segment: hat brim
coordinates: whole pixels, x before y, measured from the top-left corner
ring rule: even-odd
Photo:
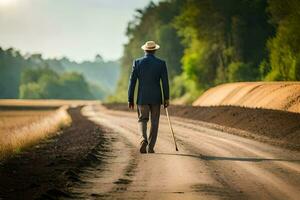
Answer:
[[[157,50],[161,47],[160,46],[156,44],[155,48],[146,48],[148,47],[144,44],[145,45],[141,46],[141,49],[150,51],[153,50],[151,51],[155,50]]]

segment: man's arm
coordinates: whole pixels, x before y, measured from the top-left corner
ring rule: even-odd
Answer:
[[[166,64],[164,61],[161,75],[162,84],[164,99],[164,105],[166,108],[169,104],[169,88],[168,73]]]
[[[134,107],[134,92],[136,84],[137,78],[137,74],[136,63],[135,61],[133,62],[132,71],[130,77],[129,83],[128,94],[128,98],[129,108],[133,109]]]

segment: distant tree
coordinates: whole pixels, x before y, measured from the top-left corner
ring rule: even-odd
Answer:
[[[67,92],[67,91],[64,90],[63,86],[60,82],[60,77],[56,72],[47,70],[44,70],[42,74],[40,76],[37,82],[39,85],[42,91],[41,98],[48,99],[63,99],[63,94]]]
[[[90,87],[83,76],[83,75],[74,72],[72,73],[65,73],[61,75],[54,71],[47,68],[41,68],[37,69],[28,69],[23,72],[22,77],[22,83],[20,86],[20,98],[26,99],[31,98],[58,99],[93,99],[94,97],[90,91]]]
[[[58,76],[58,74],[54,71],[48,68],[39,68],[35,69],[29,68],[25,68],[27,69],[24,69],[21,75],[21,84],[25,84],[33,82],[37,82],[42,78],[40,77],[47,76],[57,78]]]
[[[23,98],[30,97],[34,94],[28,95],[32,90],[37,91],[37,86],[29,83],[42,83],[39,86],[40,91],[38,95],[35,95],[31,98],[61,98],[62,93],[57,89],[62,87],[62,80],[60,80],[60,76],[66,72],[69,73],[76,72],[82,74],[89,88],[89,82],[92,82],[94,86],[89,89],[91,94],[83,94],[83,98],[95,98],[100,96],[104,98],[115,89],[119,75],[119,61],[103,61],[100,55],[96,56],[96,61],[87,61],[80,63],[72,61],[66,58],[56,59],[44,59],[41,54],[31,54],[21,55],[20,52],[12,48],[4,50],[0,46],[0,98]],[[101,92],[105,92],[102,94],[98,94]],[[42,91],[48,91],[46,93]],[[75,98],[71,96],[70,98]]]
[[[99,99],[102,100],[106,98],[106,94],[110,93],[106,90],[108,89],[103,88],[98,85],[90,83],[89,86],[89,92],[90,90],[92,94],[95,99]]]
[[[62,76],[60,78],[60,82],[62,86],[63,93],[61,95],[62,98],[67,99],[92,99],[93,97],[90,91],[89,85],[88,84],[84,78],[83,75],[74,72],[72,73],[68,73],[62,74]]]
[[[38,83],[32,82],[33,83],[22,84],[20,87],[20,98],[23,99],[39,99],[43,98],[42,95],[42,93],[40,85]]]
[[[104,61],[101,55],[97,54],[95,57],[94,62],[99,63],[105,62]]]
[[[21,72],[25,65],[26,65],[26,61],[21,55],[19,52],[12,48],[5,50],[4,50],[0,48],[0,98],[17,98],[19,95],[19,89]]]

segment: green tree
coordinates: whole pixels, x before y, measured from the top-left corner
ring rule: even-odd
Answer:
[[[12,48],[4,50],[0,47],[0,98],[61,98],[65,94],[60,91],[65,81],[60,78],[65,72],[69,73],[76,72],[82,74],[87,85],[86,87],[79,76],[77,82],[81,82],[80,87],[83,87],[82,91],[91,91],[83,93],[83,98],[104,98],[115,89],[119,74],[119,61],[104,61],[99,54],[97,55],[94,61],[85,61],[81,63],[73,62],[66,58],[58,59],[44,59],[41,54],[36,54],[23,56],[20,52]],[[35,94],[28,94],[32,91],[39,91]],[[88,82],[92,82],[93,88]],[[72,94],[69,98],[75,98]],[[39,83],[39,87],[34,84]],[[103,91],[103,95],[99,93]],[[90,89],[86,89],[87,86]],[[76,95],[78,98],[80,95]]]
[[[193,80],[199,90],[208,88],[216,84],[231,81],[247,81],[259,79],[259,63],[266,57],[267,53],[264,47],[268,37],[272,34],[273,29],[268,23],[268,18],[265,10],[267,6],[266,0],[248,1],[232,0],[226,1],[215,0],[207,1],[187,0],[181,14],[175,19],[175,26],[182,37],[186,48],[182,61],[184,72],[190,80]]]
[[[38,99],[42,98],[42,91],[40,85],[38,83],[34,83],[34,82],[32,83],[22,84],[20,87],[20,98],[23,99]]]
[[[20,98],[27,99],[35,99],[39,98],[48,99],[93,99],[94,97],[90,90],[90,85],[86,81],[83,75],[74,72],[70,73],[64,73],[60,75],[56,72],[48,68],[40,68],[36,69],[30,69],[24,70],[21,76],[22,78],[22,83],[20,86]]]
[[[276,0],[270,0],[268,10],[271,14],[272,18],[272,23],[277,29],[275,37],[271,38],[268,43],[268,47],[270,52],[270,61],[269,61],[271,69],[264,79],[269,80],[284,80],[289,81],[296,80],[300,80],[300,39],[300,11],[300,2],[297,0],[288,0],[284,1]]]
[[[228,78],[229,82],[234,82],[247,80],[250,81],[260,80],[258,79],[260,78],[258,72],[255,68],[254,69],[250,63],[244,64],[246,63],[238,62],[232,62],[228,67]]]
[[[22,57],[20,53],[12,48],[5,50],[4,51],[1,47],[0,50],[0,98],[18,98],[19,94],[19,89],[21,72],[24,67],[26,64],[26,60]]]
[[[83,76],[83,75],[74,72],[72,73],[67,73],[63,74],[60,78],[60,82],[62,86],[61,90],[61,98],[68,99],[92,99],[93,97],[90,91],[89,85],[88,84],[85,80]]]
[[[148,40],[154,40],[161,45],[161,49],[157,51],[157,56],[163,58],[167,62],[170,79],[172,81],[174,77],[182,72],[181,67],[181,60],[183,53],[183,47],[179,38],[173,25],[173,19],[180,13],[181,7],[184,1],[180,0],[172,0],[170,1],[162,1],[155,5],[152,1],[143,9],[137,9],[134,19],[128,23],[126,35],[129,39],[128,43],[124,45],[124,52],[121,61],[121,75],[115,95],[109,98],[112,101],[127,101],[127,95],[128,81],[132,65],[134,59],[143,56],[143,52],[140,47]]]

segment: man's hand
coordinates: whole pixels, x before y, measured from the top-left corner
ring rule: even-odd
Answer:
[[[132,102],[128,102],[128,108],[130,109],[134,109],[134,103]]]
[[[164,103],[164,108],[168,107],[169,105],[169,100],[165,100]]]

